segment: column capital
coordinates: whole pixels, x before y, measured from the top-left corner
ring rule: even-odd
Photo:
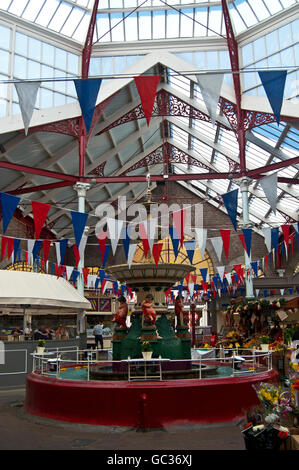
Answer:
[[[244,191],[248,191],[249,186],[252,181],[252,179],[246,176],[237,180],[240,186],[240,190],[243,192]]]
[[[88,190],[90,189],[91,185],[90,183],[78,182],[73,186],[73,187],[77,193],[78,197],[85,197]]]

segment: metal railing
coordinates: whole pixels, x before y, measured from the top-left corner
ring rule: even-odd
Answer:
[[[122,371],[122,377],[118,380],[149,380],[149,375],[147,371],[150,367],[152,372],[156,366],[157,372],[156,376],[159,381],[165,379],[167,374],[175,371],[171,367],[167,369],[167,373],[162,366],[162,362],[170,364],[176,362],[176,371],[184,372],[184,368],[180,368],[179,363],[185,364],[190,363],[188,370],[193,370],[192,379],[212,378],[243,376],[256,374],[267,371],[272,370],[272,351],[263,351],[238,348],[234,349],[228,348],[215,348],[207,350],[199,349],[193,349],[193,356],[198,356],[191,359],[181,359],[169,360],[158,358],[147,361],[140,359],[127,359],[119,361],[112,360],[112,351],[109,349],[102,350],[88,349],[80,350],[77,346],[72,349],[52,348],[47,350],[42,354],[33,353],[33,373],[49,377],[54,377],[58,379],[71,380],[76,380],[76,378],[67,376],[64,372],[73,369],[86,369],[86,378],[80,380],[90,380],[91,367],[95,366],[104,367],[110,366],[115,370]],[[228,367],[227,371],[228,375],[207,375],[206,366],[214,366],[216,371],[218,367]],[[155,379],[155,371],[150,374],[151,379]],[[132,372],[132,366],[138,371],[137,375]],[[110,380],[107,376],[106,380]]]

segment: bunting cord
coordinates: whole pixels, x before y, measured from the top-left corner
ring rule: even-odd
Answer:
[[[234,74],[239,74],[268,71],[285,71],[289,72],[298,71],[299,65],[294,66],[272,67],[256,68],[252,67],[248,67],[234,71],[230,69],[197,69],[182,71],[176,73],[172,71],[169,75],[169,77],[191,76],[197,75]],[[35,83],[42,82],[40,83],[55,82],[62,82],[60,81],[68,82],[76,80],[84,80],[83,78],[78,75],[78,76],[72,78],[62,77],[37,78],[25,79],[0,79],[0,83],[7,84],[30,83]],[[87,80],[107,79],[111,80],[124,79],[134,79],[136,75],[129,74],[125,73],[118,73],[120,74],[107,75],[102,75],[90,76]],[[153,73],[145,74],[147,73],[141,75],[145,77]]]

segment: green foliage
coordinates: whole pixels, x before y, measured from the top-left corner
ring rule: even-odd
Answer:
[[[148,341],[143,341],[141,344],[141,348],[143,352],[147,352],[152,351],[152,347],[150,342]]]

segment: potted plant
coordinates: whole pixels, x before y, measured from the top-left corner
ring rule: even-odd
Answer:
[[[45,349],[45,340],[43,339],[39,339],[37,344],[37,348],[36,352],[39,354],[43,354]]]
[[[142,355],[143,355],[144,360],[150,360],[152,356],[152,347],[150,342],[148,341],[143,341],[141,344]]]
[[[269,349],[270,340],[269,336],[263,335],[260,338],[261,345],[260,343],[260,345],[262,350],[264,351],[268,351]]]

